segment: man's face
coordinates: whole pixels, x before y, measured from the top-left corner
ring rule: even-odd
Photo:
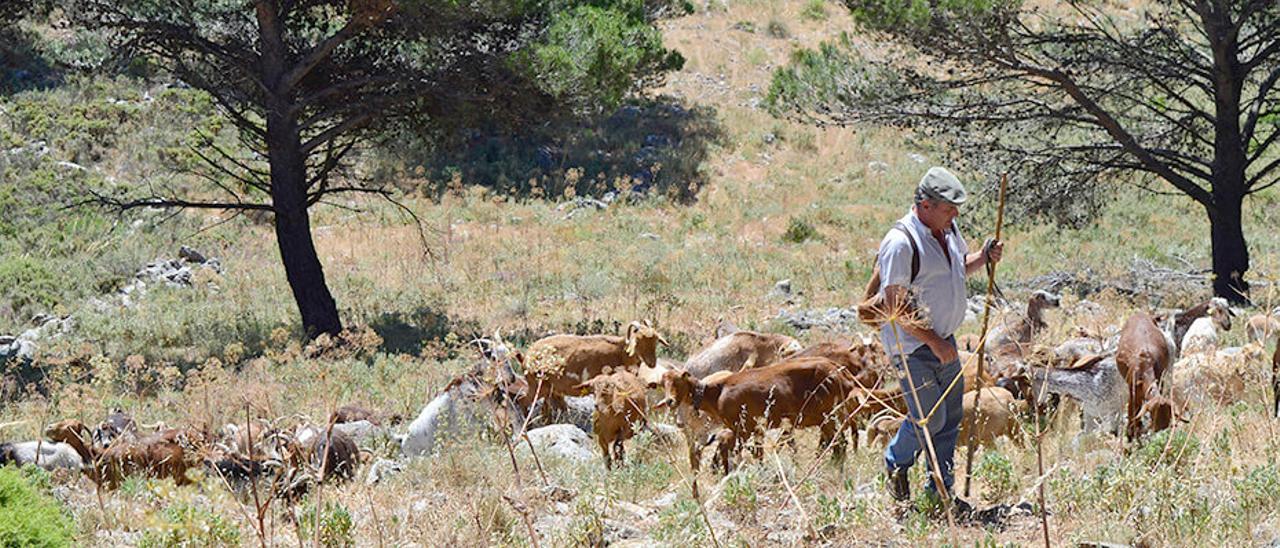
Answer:
[[[957,206],[946,202],[927,199],[918,204],[918,216],[923,224],[924,224],[932,230],[939,231],[945,230],[958,215],[959,211]]]

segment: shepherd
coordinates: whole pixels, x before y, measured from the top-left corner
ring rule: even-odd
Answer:
[[[916,321],[881,322],[882,345],[899,372],[902,391],[906,395],[910,420],[904,421],[884,452],[889,492],[897,501],[910,499],[908,471],[923,450],[932,470],[926,489],[944,502],[952,493],[954,454],[963,414],[964,381],[954,335],[964,319],[966,307],[966,277],[1002,259],[1003,243],[989,238],[980,250],[972,253],[954,223],[968,195],[958,178],[944,167],[931,167],[921,179],[915,192],[913,208],[885,234],[878,251],[879,296],[886,310],[913,310]],[[966,513],[970,506],[957,496],[950,505],[953,512]],[[923,416],[927,418],[928,441],[918,426]]]

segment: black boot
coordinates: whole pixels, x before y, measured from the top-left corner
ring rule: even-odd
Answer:
[[[891,469],[887,470],[886,485],[890,494],[895,501],[902,502],[906,501],[910,499],[910,486],[907,468],[899,468],[895,470]]]

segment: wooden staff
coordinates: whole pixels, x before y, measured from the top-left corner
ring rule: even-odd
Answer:
[[[983,314],[981,334],[977,354],[977,366],[976,385],[973,389],[978,391],[975,397],[974,416],[967,437],[964,496],[970,497],[970,481],[972,474],[972,463],[975,450],[975,432],[979,423],[981,391],[990,315],[995,283],[995,264],[991,263],[988,255],[987,264],[988,282]],[[995,238],[997,242],[1001,239],[1007,182],[1007,172],[1001,178],[998,205]],[[990,251],[984,249],[984,254]]]

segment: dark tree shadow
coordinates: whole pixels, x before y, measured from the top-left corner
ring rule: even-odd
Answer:
[[[515,132],[471,128],[459,132],[454,142],[423,146],[414,151],[412,142],[389,143],[387,155],[379,160],[379,176],[398,181],[409,181],[405,189],[436,198],[462,185],[481,185],[496,193],[523,199],[562,199],[570,186],[574,196],[604,199],[654,193],[682,203],[691,202],[707,180],[700,167],[713,147],[725,138],[713,108],[701,106],[690,107],[675,98],[661,97],[623,105],[614,111],[590,118],[554,120]]]
[[[418,355],[426,343],[433,341],[443,341],[450,332],[464,333],[479,332],[478,326],[465,322],[459,322],[452,319],[445,313],[428,307],[420,307],[410,312],[397,312],[385,313],[368,323],[370,328],[382,338],[383,342],[380,350],[388,353]]]
[[[39,38],[32,33],[21,29],[10,21],[0,21],[0,94],[6,95],[25,91],[50,88],[62,83],[62,75],[52,62],[41,54],[34,45]]]

